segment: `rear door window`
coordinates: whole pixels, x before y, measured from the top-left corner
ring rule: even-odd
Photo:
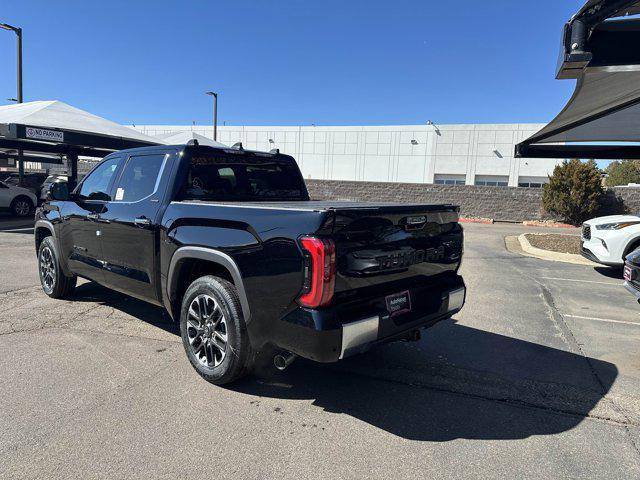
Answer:
[[[136,202],[148,197],[156,191],[166,157],[166,154],[157,154],[153,155],[147,155],[131,156],[125,166],[116,186],[114,197],[114,201]]]

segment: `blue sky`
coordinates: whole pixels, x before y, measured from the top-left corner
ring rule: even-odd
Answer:
[[[573,89],[573,80],[553,80],[562,24],[581,6],[583,0],[538,0],[534,2],[502,0],[442,2],[430,1],[203,1],[78,1],[4,0],[0,20],[24,28],[24,100],[58,99],[121,123],[206,124],[211,122],[212,99],[202,93],[211,89],[220,91],[219,120],[228,124],[279,125],[421,124],[430,119],[437,123],[547,122],[560,110]],[[15,41],[13,33],[0,30],[0,105],[15,94]]]

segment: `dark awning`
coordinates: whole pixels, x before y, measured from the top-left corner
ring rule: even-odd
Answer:
[[[557,78],[577,78],[576,88],[571,98],[560,114],[541,130],[520,144],[516,146],[516,157],[578,158],[638,158],[639,147],[628,143],[640,142],[640,49],[636,48],[640,40],[640,19],[606,20],[611,17],[640,12],[640,1],[603,0],[597,1],[591,0],[579,11],[565,27]],[[606,145],[592,145],[597,142]]]

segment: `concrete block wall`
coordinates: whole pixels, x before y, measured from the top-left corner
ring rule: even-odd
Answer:
[[[382,202],[452,203],[461,207],[461,216],[488,218],[504,221],[553,220],[560,220],[543,211],[542,204],[543,189],[537,188],[521,188],[460,185],[456,186],[407,183],[336,181],[328,180],[306,180],[311,199],[322,200],[344,200]],[[640,215],[640,188],[615,187],[607,190],[601,199],[601,209],[598,215],[610,215],[624,213]]]
[[[602,201],[602,214],[612,214],[627,213],[636,215],[640,215],[640,188],[619,187],[615,187],[608,190]]]
[[[496,220],[511,221],[540,220],[544,218],[542,210],[542,189],[528,188],[494,187],[464,185],[456,186],[407,183],[365,182],[318,180],[306,180],[311,199],[322,200],[349,200],[360,201],[418,203],[449,203],[461,206],[461,215],[471,217],[491,218]]]

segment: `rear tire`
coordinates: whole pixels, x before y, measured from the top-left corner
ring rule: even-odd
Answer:
[[[32,213],[34,206],[30,198],[23,196],[19,196],[14,198],[10,206],[12,212],[14,216],[22,218],[28,217],[30,213]]]
[[[220,385],[232,383],[249,373],[252,367],[252,351],[243,316],[237,291],[234,285],[223,279],[213,276],[204,276],[194,281],[187,290],[183,298],[180,319],[180,329],[184,347],[190,362],[199,375],[212,384]]]
[[[53,237],[49,236],[43,239],[38,250],[38,268],[41,285],[45,294],[52,298],[64,298],[71,294],[75,289],[77,281],[77,276],[69,277],[65,275],[60,266],[58,253],[56,244]]]

